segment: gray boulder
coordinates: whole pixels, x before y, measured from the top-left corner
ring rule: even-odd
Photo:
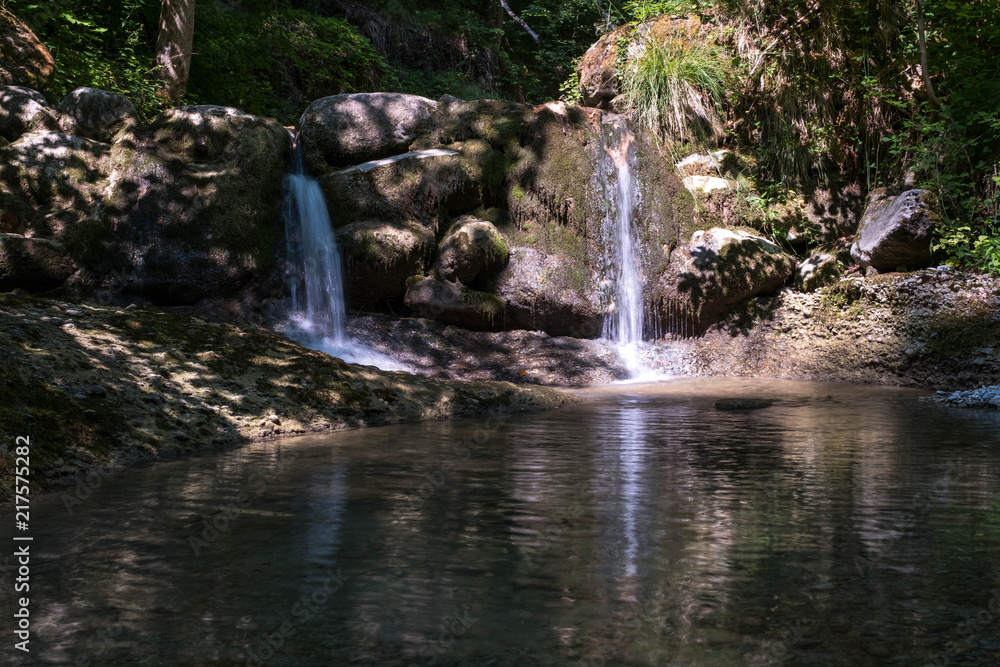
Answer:
[[[69,133],[106,143],[112,143],[119,134],[139,122],[138,115],[132,103],[122,95],[94,88],[81,87],[70,92],[59,105],[58,110],[62,115],[61,122],[62,128]]]
[[[26,133],[36,131],[58,131],[59,127],[55,114],[48,106],[44,97],[38,92],[32,89],[18,86],[0,86],[0,137],[9,141],[15,141]]]
[[[502,328],[504,320],[504,302],[497,295],[473,290],[458,284],[431,278],[427,278],[414,283],[406,292],[404,304],[420,316],[469,329],[482,330],[497,330]]]
[[[495,288],[506,304],[506,328],[540,330],[554,336],[571,336],[579,338],[594,338],[600,336],[605,315],[599,296],[592,288],[593,281],[586,269],[570,258],[562,255],[548,255],[534,248],[519,247],[511,249],[509,265],[500,275]]]
[[[856,239],[851,248],[851,255],[862,266],[870,266],[880,272],[890,272],[901,268],[914,269],[929,266],[933,259],[930,247],[933,232],[941,219],[937,198],[933,192],[921,189],[908,190],[894,197],[886,189],[876,189],[870,196],[868,205],[860,223]]]
[[[425,271],[433,254],[435,237],[432,231],[414,222],[397,223],[378,221],[359,221],[337,229],[337,241],[344,261],[347,299],[353,306],[362,306],[386,299],[405,296],[408,279]]]
[[[330,96],[314,101],[303,114],[300,121],[300,131],[306,165],[316,174],[324,165],[344,167],[405,152],[416,137],[420,126],[430,117],[438,102],[418,96],[395,93],[359,93]]]
[[[495,276],[507,266],[510,252],[502,236],[492,223],[469,216],[463,216],[453,224],[440,244],[435,269],[438,276],[446,280],[459,282],[471,286],[476,279],[487,280]]]
[[[654,304],[664,331],[673,334],[698,332],[718,320],[741,301],[749,297],[773,291],[785,283],[793,275],[798,262],[769,240],[743,231],[713,228],[694,233],[689,244],[673,250],[667,268],[660,278],[653,296]],[[677,331],[678,326],[687,327]]]
[[[29,238],[23,236],[0,233],[0,292],[20,288],[32,292],[46,291],[60,286],[76,271],[76,267],[61,245],[50,240]]]
[[[843,273],[840,263],[833,255],[825,253],[814,255],[804,260],[798,267],[796,277],[796,284],[803,292],[811,292],[837,281]]]

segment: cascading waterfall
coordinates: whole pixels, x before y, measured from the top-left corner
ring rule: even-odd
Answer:
[[[606,210],[602,240],[605,250],[606,274],[612,287],[610,316],[605,320],[603,336],[615,343],[619,354],[632,380],[652,375],[652,371],[640,361],[639,347],[643,339],[644,312],[643,303],[643,279],[640,266],[638,234],[633,218],[633,211],[637,194],[630,164],[634,161],[634,137],[621,118],[613,117],[602,124],[602,145],[608,157],[600,166],[599,175],[604,187]]]
[[[285,332],[289,337],[312,349],[320,350],[348,362],[376,366],[384,370],[409,370],[406,366],[387,356],[377,353],[347,336],[344,329],[346,313],[340,256],[323,193],[317,181],[306,174],[297,137],[293,136],[293,152],[292,167],[284,180],[283,208],[286,230],[288,276],[291,294],[291,308]]]

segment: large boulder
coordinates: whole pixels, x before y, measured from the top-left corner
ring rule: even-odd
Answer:
[[[504,317],[504,301],[494,294],[474,290],[458,284],[433,278],[427,278],[413,283],[406,293],[404,301],[406,306],[421,316],[465,328],[479,330],[495,330],[503,327]]]
[[[0,151],[0,232],[44,237],[61,235],[75,223],[91,215],[97,215],[102,203],[106,178],[110,174],[109,147],[91,140],[59,132],[34,132],[26,134]]]
[[[111,149],[111,172],[107,185],[106,203],[111,230],[104,240],[105,253],[100,263],[100,273],[112,272],[116,281],[107,287],[138,293],[166,305],[186,305],[208,297],[228,297],[272,269],[283,232],[280,215],[281,186],[291,150],[288,132],[275,120],[244,113],[236,109],[213,106],[187,106],[166,111],[155,118],[149,127],[127,132]]]
[[[399,223],[379,221],[359,221],[337,229],[337,241],[344,261],[346,281],[346,295],[348,302],[357,307],[365,306],[385,299],[400,298],[405,295],[408,279],[425,271],[433,254],[435,238],[432,231],[414,222]]]
[[[74,90],[65,97],[58,107],[58,111],[61,115],[61,127],[68,133],[106,143],[112,143],[118,135],[139,122],[138,115],[132,103],[122,95],[94,88],[81,87]]]
[[[36,131],[59,131],[59,125],[55,114],[48,106],[44,96],[32,89],[18,86],[0,86],[0,137],[9,141],[15,141],[26,133]]]
[[[624,40],[628,38],[632,31],[632,25],[626,25],[604,35],[593,45],[589,48],[579,60],[576,69],[582,105],[610,110],[612,101],[620,92],[620,82],[617,69],[620,58],[619,51]]]
[[[663,330],[669,334],[698,332],[716,321],[741,301],[752,296],[776,290],[791,277],[797,266],[797,261],[769,240],[744,231],[715,228],[694,233],[689,244],[673,251],[667,268],[659,279],[653,303]]]
[[[600,336],[605,315],[600,296],[595,287],[597,281],[587,273],[586,267],[563,255],[548,255],[532,248],[518,247],[511,249],[509,265],[499,276],[496,291],[506,304],[506,328],[542,331],[554,336],[571,336],[579,338],[594,338]]]
[[[6,9],[0,6],[0,85],[26,86],[37,89],[45,89],[55,72],[55,64],[52,55],[25,23]]]
[[[932,191],[920,189],[912,189],[895,196],[885,189],[876,189],[870,196],[868,205],[859,225],[856,239],[851,248],[851,255],[861,266],[870,266],[881,272],[895,271],[900,268],[913,269],[929,266],[933,258],[930,247],[933,233],[941,219],[937,198]]]
[[[318,173],[325,166],[340,167],[353,165],[406,152],[420,128],[429,118],[437,104],[432,100],[418,96],[396,93],[358,93],[329,96],[315,101],[307,107],[300,120],[301,137],[306,164],[313,173]]]
[[[61,245],[50,240],[0,233],[0,292],[19,288],[34,292],[46,291],[60,286],[76,271],[76,267]]]
[[[453,224],[439,245],[437,261],[435,265],[435,272],[443,279],[472,286],[475,281],[484,282],[494,277],[507,266],[510,252],[502,236],[492,223],[469,216],[463,216]]]

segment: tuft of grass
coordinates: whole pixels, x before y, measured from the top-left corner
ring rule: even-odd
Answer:
[[[719,138],[723,133],[722,106],[729,74],[728,60],[722,49],[695,34],[675,32],[666,36],[649,34],[631,46],[639,55],[623,63],[621,103],[625,111],[670,144],[688,141],[706,144]]]

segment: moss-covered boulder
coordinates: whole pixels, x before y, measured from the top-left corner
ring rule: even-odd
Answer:
[[[940,210],[936,195],[929,190],[917,189],[909,190],[895,196],[889,190],[882,188],[872,192],[866,209],[858,228],[858,234],[851,248],[851,256],[863,266],[870,266],[881,272],[895,271],[900,268],[913,269],[926,267],[932,262],[931,244],[933,232],[941,220]]]
[[[45,89],[55,72],[55,62],[50,52],[25,23],[4,7],[0,7],[0,85],[26,86],[37,89]]]
[[[437,104],[432,100],[418,96],[395,93],[358,93],[329,96],[315,101],[304,112],[299,124],[305,162],[312,173],[317,174],[331,167],[344,167],[407,152],[422,124],[427,121]]]
[[[420,316],[465,328],[477,330],[496,330],[502,328],[504,320],[504,301],[496,295],[479,291],[454,283],[433,278],[426,278],[412,284],[405,294],[405,305]]]
[[[64,131],[78,136],[106,143],[112,143],[118,135],[139,122],[138,115],[133,104],[122,95],[94,88],[82,87],[74,90],[65,97],[58,107],[58,111],[61,116],[60,124]]]
[[[668,267],[660,277],[654,297],[655,312],[663,331],[668,333],[696,332],[715,322],[741,301],[749,297],[773,291],[785,283],[792,275],[797,265],[795,258],[785,253],[771,241],[744,231],[715,228],[694,233],[689,244],[676,249],[671,253]]]
[[[0,233],[0,291],[6,291],[18,288],[33,292],[43,292],[60,286],[76,271],[76,267],[61,245],[50,240]]]
[[[507,266],[510,252],[502,236],[492,223],[469,216],[463,216],[454,222],[439,245],[435,271],[440,278],[469,286],[490,281]]]
[[[100,274],[113,276],[114,288],[140,294],[163,304],[189,304],[208,297],[228,297],[247,285],[254,277],[265,276],[272,270],[283,232],[279,209],[282,181],[290,155],[289,135],[277,121],[224,107],[192,106],[175,108],[157,116],[148,127],[126,132],[111,149],[111,172],[107,185],[107,232],[101,241],[105,253],[95,268]]]
[[[796,274],[796,287],[805,292],[811,292],[835,282],[843,275],[843,269],[838,259],[833,255],[826,253],[820,253],[809,257],[799,264]]]
[[[625,55],[619,53],[620,44],[632,33],[632,25],[626,25],[604,35],[584,53],[577,63],[578,89],[584,106],[611,110],[611,101],[620,94],[620,82],[617,69],[620,58]]]
[[[17,86],[0,86],[0,137],[10,142],[15,141],[27,132],[40,131],[60,131],[55,112],[49,108],[43,95],[33,89]]]
[[[594,338],[600,336],[606,313],[596,287],[598,280],[590,274],[585,266],[564,255],[548,255],[534,248],[517,247],[512,249],[508,266],[500,275],[496,287],[497,293],[506,304],[506,328],[545,332],[554,336],[572,336],[578,338]]]
[[[77,222],[100,214],[107,179],[110,172],[109,150],[107,145],[61,132],[31,132],[0,150],[0,232],[42,237],[60,237]]]
[[[346,296],[349,303],[356,307],[363,307],[386,299],[401,298],[406,294],[407,280],[411,277],[425,272],[433,255],[435,239],[432,231],[414,222],[359,221],[337,229],[337,240],[344,263],[346,276]]]

